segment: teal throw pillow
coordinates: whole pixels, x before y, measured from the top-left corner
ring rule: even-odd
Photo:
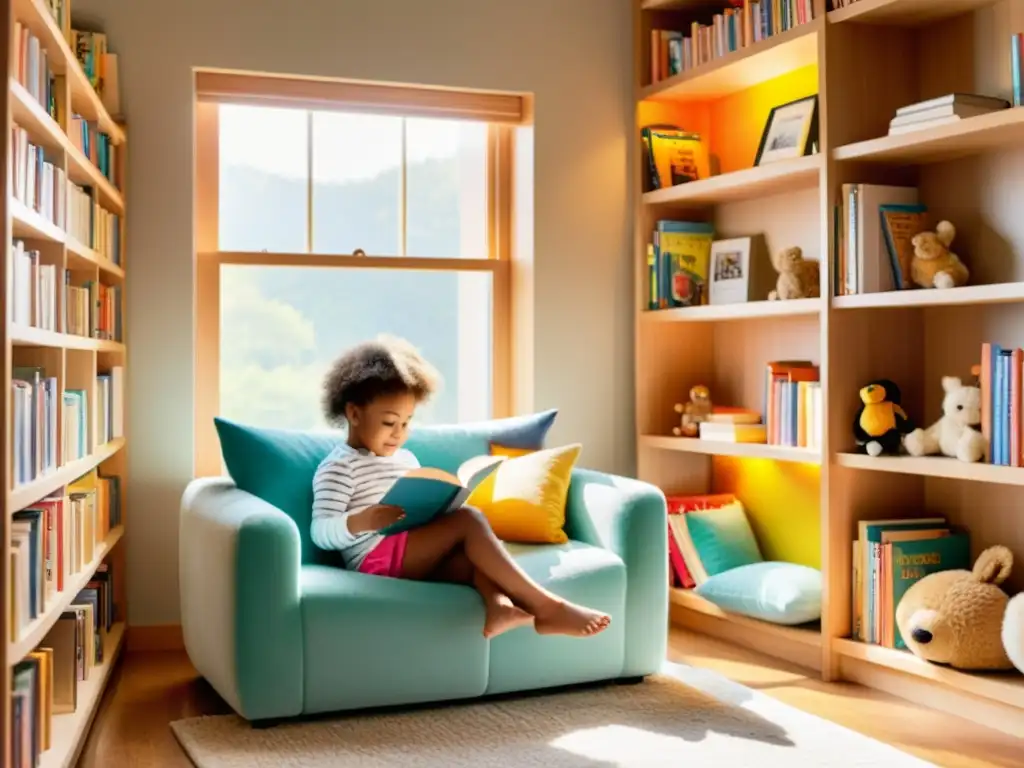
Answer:
[[[683,518],[694,546],[708,577],[737,567],[761,561],[762,557],[742,504],[737,501],[717,508],[690,511]]]
[[[413,453],[421,465],[439,468],[454,473],[467,459],[490,453],[490,443],[495,442],[507,447],[537,450],[544,447],[545,439],[558,413],[556,408],[539,413],[485,421],[458,424],[415,426],[411,431],[410,436],[404,447]]]
[[[322,561],[322,552],[313,545],[309,537],[313,500],[312,480],[317,467],[333,448],[345,439],[342,432],[295,431],[252,427],[216,417],[215,422],[227,471],[237,487],[269,503],[284,512],[296,522],[300,535],[303,563]]]
[[[694,589],[698,595],[727,611],[781,625],[795,625],[819,620],[821,615],[822,578],[819,569],[792,563],[765,561],[742,566],[715,575]]]

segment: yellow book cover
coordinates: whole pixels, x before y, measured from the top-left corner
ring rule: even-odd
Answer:
[[[708,282],[711,244],[713,237],[712,232],[688,231],[663,231],[659,232],[659,247],[666,269],[667,302],[669,307],[688,307],[708,304]]]

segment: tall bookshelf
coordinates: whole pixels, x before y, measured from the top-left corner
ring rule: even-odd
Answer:
[[[755,522],[755,530],[776,536],[770,550],[785,538],[807,537],[823,576],[823,614],[819,625],[781,627],[725,612],[689,590],[671,590],[672,622],[817,670],[824,680],[853,680],[1024,737],[1024,675],[970,674],[922,661],[911,654],[851,639],[851,551],[859,520],[939,514],[970,532],[973,557],[990,544],[1007,544],[1016,556],[1017,568],[1005,586],[1011,595],[1024,589],[1024,468],[963,463],[947,458],[869,457],[856,451],[851,430],[862,386],[874,378],[893,378],[902,388],[904,405],[918,426],[932,423],[940,413],[943,374],[970,380],[984,341],[1024,347],[1024,229],[1018,201],[1024,180],[1024,108],[1017,107],[899,135],[886,135],[897,107],[955,92],[974,92],[1011,99],[1010,32],[1024,31],[1024,0],[857,0],[835,10],[818,0],[806,22],[681,73],[652,82],[652,29],[688,30],[725,6],[700,0],[635,0],[635,341],[637,474],[672,495],[736,491],[739,477],[752,498],[771,483],[810,488],[809,503],[791,515],[785,498],[773,500],[777,514]],[[933,223],[945,217],[958,227],[953,248],[971,269],[970,283],[960,288],[836,295],[833,216],[845,183],[916,185]],[[772,252],[795,244],[821,265],[821,299],[648,310],[647,246],[659,218],[714,222],[716,239],[763,234]],[[709,385],[715,403],[763,410],[767,362],[807,358],[819,366],[825,414],[820,451],[763,444],[729,444],[671,436],[679,417],[672,409],[696,383]],[[655,191],[644,191],[640,127],[663,122],[700,133],[718,162],[718,175]],[[758,142],[770,108],[812,94],[818,95],[819,146],[814,154],[754,167]]]
[[[85,602],[82,591],[101,583],[98,629],[81,627],[101,645],[101,656],[85,659],[86,677],[74,681],[75,701],[54,706],[43,689],[44,712],[31,712],[43,734],[38,764],[44,768],[67,768],[76,762],[122,644],[126,622],[124,545],[126,460],[124,377],[126,373],[125,314],[125,132],[74,51],[94,47],[74,37],[69,0],[11,0],[2,23],[7,47],[7,91],[3,153],[8,184],[4,199],[5,275],[3,339],[4,362],[3,563],[0,572],[0,602],[4,623],[0,732],[5,766],[14,764],[17,708],[13,689],[26,662],[42,647],[54,650],[49,671],[55,681],[79,677],[56,644],[56,630]],[[40,537],[37,559],[16,574],[15,549],[26,511],[44,509],[36,525],[55,529],[51,537]],[[16,431],[23,428],[26,396],[36,409],[35,441],[26,452]],[[97,55],[87,67],[105,77],[108,91],[116,89],[116,63]],[[40,387],[28,369],[38,369],[50,388]],[[33,173],[24,158],[40,156]],[[35,603],[26,577],[36,583]],[[49,582],[44,561],[52,557]]]

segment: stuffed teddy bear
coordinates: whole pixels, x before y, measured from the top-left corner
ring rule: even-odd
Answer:
[[[820,297],[820,264],[816,261],[803,259],[801,248],[795,246],[786,249],[772,256],[772,265],[779,274],[776,289],[769,293],[768,300],[782,300]]]
[[[999,585],[1010,575],[1014,555],[1004,546],[993,546],[981,553],[972,570],[948,570],[931,573],[915,583],[906,592],[896,608],[896,623],[909,650],[922,659],[966,670],[1007,670],[1013,668],[1004,639],[1004,619],[1008,614],[1008,597]],[[1020,622],[1011,622],[1019,631]],[[1012,627],[1009,634],[1012,640],[1015,631]]]
[[[911,243],[914,249],[914,253],[911,264],[911,277],[914,283],[923,288],[950,288],[965,285],[969,277],[968,270],[958,257],[948,249],[956,232],[954,225],[947,221],[940,221],[934,232],[928,231],[919,233],[912,238]]]
[[[699,436],[699,424],[707,420],[712,411],[712,406],[709,389],[703,385],[697,385],[691,388],[689,395],[690,401],[684,404],[679,403],[675,404],[674,409],[676,413],[680,414],[680,425],[672,429],[674,436],[693,437]]]
[[[870,456],[877,456],[884,452],[898,454],[903,436],[912,431],[914,427],[901,407],[901,392],[895,383],[885,378],[868,383],[859,393],[862,404],[858,411],[853,424],[853,433],[858,446],[863,448]]]
[[[984,438],[978,430],[981,420],[981,397],[980,388],[975,386],[965,386],[958,377],[946,377],[941,380],[945,394],[942,405],[942,417],[926,429],[915,429],[904,438],[904,445],[908,453],[917,457],[939,453],[967,462],[978,462],[983,458],[986,447]]]

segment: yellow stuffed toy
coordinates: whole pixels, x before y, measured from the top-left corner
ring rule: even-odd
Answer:
[[[914,249],[914,253],[911,264],[911,277],[914,283],[923,288],[949,288],[961,286],[967,283],[969,276],[968,270],[956,254],[949,250],[956,231],[954,225],[948,221],[940,221],[934,232],[928,231],[919,233],[912,238],[911,243]]]
[[[1009,598],[999,585],[1007,579],[1011,571],[1014,556],[1005,546],[993,546],[982,552],[971,571],[949,570],[932,573],[911,585],[896,608],[896,621],[907,648],[922,659],[964,670],[1008,670],[1014,667],[1004,645],[1004,619],[1009,618],[1007,612]],[[1007,632],[1008,639],[1015,634]]]

